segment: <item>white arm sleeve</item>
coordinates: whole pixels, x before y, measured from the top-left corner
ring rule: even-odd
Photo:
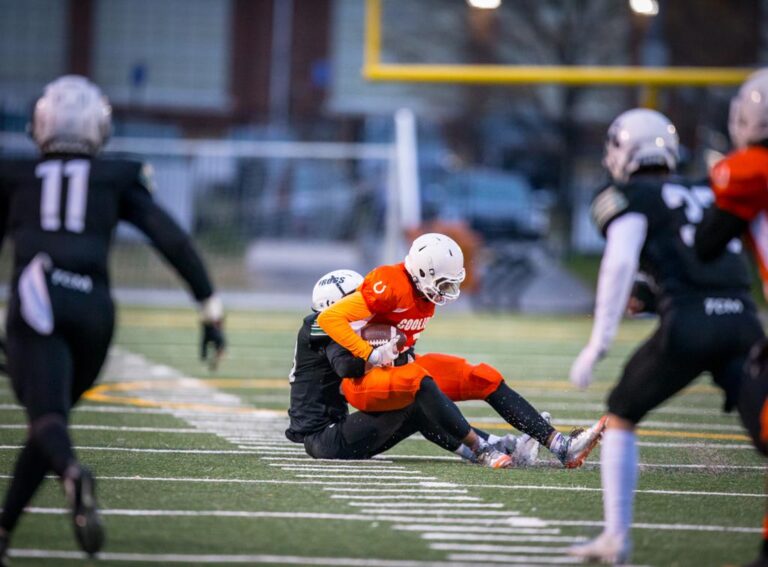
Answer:
[[[647,233],[647,217],[638,213],[628,213],[613,221],[609,226],[606,235],[607,242],[600,267],[593,327],[589,343],[601,356],[607,352],[613,341],[627,304],[639,263],[639,258]]]

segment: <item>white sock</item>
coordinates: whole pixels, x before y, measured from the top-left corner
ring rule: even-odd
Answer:
[[[454,452],[461,457],[468,460],[472,460],[474,457],[474,453],[467,445],[461,444]]]
[[[628,536],[632,521],[634,493],[637,484],[638,474],[638,450],[636,442],[636,434],[632,431],[616,429],[606,429],[601,445],[601,474],[605,523],[605,532],[624,538]]]
[[[497,436],[493,434],[489,434],[488,438],[487,439],[487,443],[490,445],[494,445],[498,442],[501,441],[502,437]]]

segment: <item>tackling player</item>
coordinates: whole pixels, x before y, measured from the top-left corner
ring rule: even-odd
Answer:
[[[319,325],[335,342],[372,367],[363,377],[343,381],[342,389],[347,401],[359,410],[380,412],[400,409],[412,403],[424,380],[430,377],[452,401],[485,400],[510,424],[548,448],[568,469],[580,466],[598,441],[605,425],[605,417],[588,430],[580,430],[568,436],[561,434],[524,399],[507,385],[499,371],[487,364],[472,365],[462,358],[444,354],[414,355],[415,361],[393,367],[400,354],[394,342],[374,348],[355,333],[352,325],[361,321],[388,324],[402,331],[408,337],[404,348],[411,350],[434,314],[436,305],[443,305],[458,298],[464,276],[463,255],[459,246],[447,236],[429,232],[415,239],[403,264],[381,266],[369,273],[357,290],[321,313],[317,320]]]
[[[671,175],[678,163],[678,137],[674,126],[663,114],[647,109],[633,109],[618,116],[608,130],[603,163],[613,181],[595,196],[592,206],[593,219],[607,241],[600,267],[593,327],[590,340],[571,367],[570,380],[581,389],[591,384],[595,364],[606,355],[616,334],[638,268],[652,280],[657,293],[657,309],[660,319],[656,332],[627,360],[621,378],[608,397],[609,418],[601,449],[601,468],[605,522],[604,532],[596,539],[571,549],[571,555],[620,564],[628,559],[631,549],[630,531],[638,461],[635,427],[647,413],[687,386],[703,372],[710,371],[716,384],[724,390],[726,411],[734,406],[742,378],[741,370],[751,345],[763,335],[750,295],[749,278],[738,241],[711,265],[700,262],[693,249],[694,232],[712,195],[708,187],[692,187]]]
[[[339,389],[343,377],[359,377],[364,374],[366,362],[350,353],[331,339],[316,322],[318,314],[354,291],[363,280],[362,276],[350,270],[338,270],[323,276],[314,287],[312,299],[313,313],[305,318],[297,338],[294,361],[289,378],[291,386],[290,426],[285,435],[293,442],[303,443],[308,454],[314,458],[335,459],[366,459],[385,451],[419,431],[429,440],[448,450],[458,453],[477,463],[494,468],[507,468],[513,465],[513,458],[490,445],[471,428],[455,404],[448,399],[429,378],[423,380],[410,403],[401,408],[378,412],[357,412],[349,414],[346,400]],[[469,454],[461,451],[468,448]]]
[[[751,245],[762,278],[764,295],[768,298],[768,68],[751,75],[731,102],[729,121],[729,131],[735,150],[712,168],[711,183],[715,196],[715,204],[705,217],[696,233],[695,249],[703,261],[717,258],[732,238],[744,235]],[[753,347],[739,402],[740,415],[758,450],[768,457],[768,406],[766,402],[768,394],[768,343],[763,341]],[[768,513],[765,514],[762,553],[752,566],[768,566]]]
[[[7,364],[14,391],[29,420],[28,438],[17,459],[0,518],[0,563],[4,563],[9,537],[23,510],[50,470],[60,478],[70,505],[75,534],[80,547],[90,555],[100,551],[105,537],[95,502],[94,477],[75,457],[67,426],[70,410],[99,374],[112,338],[114,315],[107,265],[113,231],[121,219],[139,228],[186,282],[199,305],[203,328],[202,355],[213,345],[215,361],[224,351],[222,306],[201,259],[186,233],[153,201],[149,166],[133,161],[95,158],[107,139],[111,128],[111,108],[98,87],[83,77],[69,75],[49,83],[34,108],[29,132],[42,153],[40,158],[0,162],[0,237],[6,234],[14,241],[14,265],[7,319]]]

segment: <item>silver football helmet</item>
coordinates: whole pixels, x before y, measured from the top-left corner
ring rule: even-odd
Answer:
[[[75,75],[65,75],[46,85],[43,95],[36,102],[31,123],[29,127],[30,135],[44,154],[56,152],[95,155],[105,144],[111,132],[111,108],[107,99],[96,85],[84,77]]]
[[[363,281],[363,276],[352,270],[341,269],[335,270],[324,275],[318,280],[313,289],[312,296],[312,309],[316,312],[321,312],[344,297],[354,292],[360,285]]]
[[[742,148],[768,139],[768,69],[762,69],[750,75],[740,88],[736,96],[731,100],[729,118],[729,132],[733,145],[737,148]]]
[[[645,167],[665,167],[672,171],[676,169],[679,158],[679,141],[676,128],[666,116],[654,110],[637,108],[624,112],[613,121],[608,131],[604,152],[603,165],[609,172],[614,181],[625,183],[634,172]]]
[[[415,239],[405,259],[405,267],[412,278],[418,290],[428,299],[437,305],[441,305],[456,300],[460,294],[460,284],[465,280],[465,274],[463,252],[457,243],[449,237],[438,233],[427,233]]]

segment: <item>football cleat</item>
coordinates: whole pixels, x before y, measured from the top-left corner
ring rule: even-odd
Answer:
[[[483,466],[496,469],[505,468],[509,468],[513,465],[512,458],[508,455],[496,449],[489,445],[485,445],[475,453],[476,457],[476,463]]]
[[[66,495],[72,509],[73,526],[76,538],[81,549],[91,556],[101,550],[104,542],[104,529],[98,512],[95,494],[95,481],[90,471],[83,467],[77,467],[72,474],[67,474],[64,479],[64,486]]]
[[[623,565],[628,562],[631,551],[631,543],[629,538],[603,532],[596,538],[584,544],[573,546],[568,549],[567,553],[571,556],[580,558],[585,562],[596,562],[614,565]]]
[[[508,434],[504,436],[491,443],[489,440],[489,445],[498,451],[512,456],[518,445],[520,438],[512,434]]]
[[[607,424],[608,416],[603,416],[594,425],[587,429],[580,429],[572,431],[563,447],[563,449],[557,453],[557,457],[566,468],[576,468],[581,467],[588,456],[600,440]]]
[[[539,450],[541,446],[538,441],[527,434],[523,434],[517,441],[514,451],[510,452],[515,467],[525,467],[534,465],[537,462]],[[542,412],[541,416],[547,423],[551,423],[551,414],[547,412]]]

